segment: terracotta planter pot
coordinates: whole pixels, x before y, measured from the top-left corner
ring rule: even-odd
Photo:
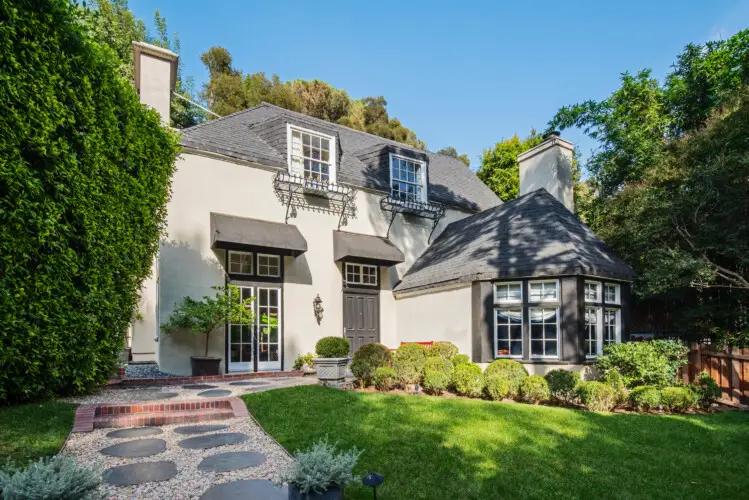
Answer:
[[[343,500],[343,492],[340,488],[336,488],[320,493],[311,493],[303,494],[299,492],[293,487],[290,486],[288,490],[288,500]]]
[[[220,375],[220,363],[222,358],[218,357],[203,357],[191,356],[191,364],[192,376],[203,376]]]

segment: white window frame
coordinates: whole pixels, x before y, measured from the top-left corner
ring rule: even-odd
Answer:
[[[584,283],[584,298],[586,303],[600,303],[602,300],[602,282],[586,280]],[[587,295],[589,285],[594,285],[596,288],[596,295],[595,299],[589,299]]]
[[[584,319],[585,341],[585,350],[586,358],[592,359],[602,354],[603,340],[603,335],[602,308],[597,306],[586,306],[584,309]],[[589,343],[588,328],[589,324],[587,321],[587,310],[591,310],[589,309],[595,310],[596,324],[595,322],[596,330],[596,350],[594,354],[589,354]]]
[[[249,276],[254,274],[254,257],[253,252],[242,251],[232,250],[228,250],[227,261],[229,274]],[[232,265],[231,258],[232,254],[245,255],[249,256],[250,268],[250,273],[236,272],[232,271]]]
[[[528,333],[530,356],[533,359],[560,359],[561,355],[561,349],[560,330],[561,326],[560,307],[548,307],[541,305],[528,307],[528,314],[529,322]],[[556,335],[557,355],[543,355],[533,354],[532,348],[532,344],[534,340],[532,336],[532,328],[533,324],[531,320],[531,311],[535,309],[552,309],[556,310]],[[544,352],[546,351],[545,346],[546,342],[552,339],[546,339],[545,336],[541,339],[536,339],[542,341],[544,346]]]
[[[621,288],[620,284],[616,283],[609,283],[603,283],[603,294],[604,299],[606,298],[606,287],[612,286],[615,287],[615,297],[614,301],[605,300],[606,303],[609,304],[621,305]]]
[[[604,345],[616,344],[621,343],[621,310],[617,308],[604,308],[602,319],[601,342],[601,350]],[[606,330],[608,327],[606,320],[606,313],[610,312],[614,312],[616,321],[614,337],[615,338],[614,342],[605,343],[606,341]]]
[[[329,177],[328,184],[336,184],[337,175],[336,160],[336,154],[337,150],[335,137],[314,130],[308,129],[287,123],[287,167],[290,174],[295,175],[292,169],[292,132],[297,131],[303,134],[309,134],[323,138],[329,141],[330,148],[329,167]],[[304,172],[303,161],[305,158],[302,153],[302,172],[301,176],[304,177]],[[324,162],[321,160],[316,160],[308,158],[313,161]]]
[[[257,259],[256,276],[267,277],[280,277],[281,269],[281,258],[279,255],[259,253],[257,255]],[[261,273],[261,269],[260,258],[263,257],[270,258],[276,260],[277,264],[275,266],[278,270],[277,274],[265,274]],[[270,264],[264,267],[271,267],[272,265]]]
[[[549,303],[556,303],[560,302],[560,297],[561,293],[560,284],[558,279],[553,279],[551,280],[538,280],[528,281],[528,296],[529,302],[534,304]],[[542,297],[538,300],[532,299],[531,288],[532,284],[546,284],[549,283],[554,283],[556,290],[556,297],[552,299]]]
[[[494,300],[495,304],[523,304],[523,285],[521,281],[514,281],[512,282],[494,282]],[[511,285],[518,285],[520,289],[520,300],[504,299],[500,299],[498,296],[498,287],[503,286],[508,286]]]
[[[494,359],[511,358],[522,359],[524,355],[524,319],[523,308],[521,304],[521,307],[494,307]],[[511,355],[513,354],[501,355],[498,354],[498,330],[497,313],[503,310],[507,311],[511,310],[520,312],[520,317],[521,337],[519,341],[521,346],[521,355]],[[512,342],[518,342],[517,340],[513,340],[508,337],[508,341],[511,347]]]
[[[389,153],[389,161],[390,183],[388,189],[390,196],[393,197],[392,182],[393,184],[393,159],[395,158],[419,165],[421,169],[421,192],[420,201],[426,203],[428,200],[427,185],[428,187],[427,176],[427,167],[426,162],[405,156],[393,153]],[[397,178],[397,182],[402,182],[414,185],[419,185],[415,182],[405,181]]]
[[[373,286],[379,286],[379,266],[368,264],[354,263],[346,262],[344,268],[344,282],[348,285]],[[375,283],[365,283],[363,279],[364,274],[363,272],[364,268],[374,269]],[[349,269],[354,269],[358,267],[358,271],[353,273],[358,276],[358,281],[348,281]]]

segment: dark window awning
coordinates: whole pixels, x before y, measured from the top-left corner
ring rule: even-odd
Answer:
[[[334,261],[351,260],[362,260],[380,264],[381,265],[392,265],[404,262],[405,258],[402,252],[387,239],[382,237],[339,231],[333,231],[334,243]]]
[[[223,214],[211,213],[210,225],[211,229],[212,247],[226,249],[266,250],[284,254],[296,255],[307,251],[307,242],[295,225],[274,222]]]

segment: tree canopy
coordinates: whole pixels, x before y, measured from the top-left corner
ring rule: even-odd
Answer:
[[[467,154],[459,154],[455,148],[451,146],[447,146],[437,151],[437,153],[455,158],[463,162],[466,166],[470,167],[470,160]]]
[[[519,167],[517,159],[519,155],[543,142],[543,136],[531,130],[530,134],[522,140],[516,135],[508,139],[501,140],[492,147],[484,150],[477,176],[504,201],[509,201],[517,198],[519,191]]]

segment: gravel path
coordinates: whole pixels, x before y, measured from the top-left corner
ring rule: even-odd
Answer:
[[[126,377],[131,379],[154,378],[170,378],[176,376],[160,371],[156,363],[150,363],[148,364],[128,364],[126,368]]]

